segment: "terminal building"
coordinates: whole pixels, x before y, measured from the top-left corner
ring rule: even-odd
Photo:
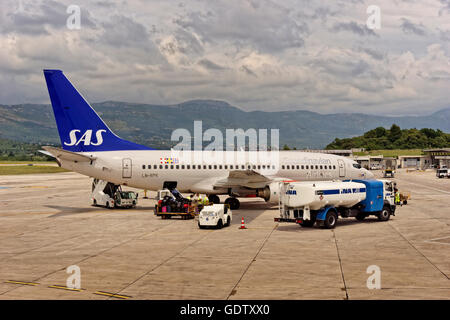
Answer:
[[[353,159],[360,164],[363,168],[370,169],[383,169],[390,168],[394,169],[398,167],[397,166],[398,161],[396,158],[392,157],[385,157],[382,155],[371,156],[367,155],[368,156],[354,156]]]
[[[427,155],[407,155],[403,156],[399,156],[398,158],[399,168],[409,168],[426,169],[431,167],[431,160],[429,156]]]
[[[448,168],[450,167],[450,148],[441,148],[439,149],[426,149],[422,151],[430,158],[430,160],[432,165],[441,168],[445,166]]]
[[[440,148],[438,149],[424,149],[423,154],[413,155],[406,155],[395,157],[385,157],[382,155],[368,155],[356,156],[352,153],[366,151],[363,149],[337,150],[324,150],[312,149],[300,150],[306,152],[322,153],[331,154],[353,158],[357,162],[364,168],[368,169],[407,168],[413,169],[413,168],[422,170],[433,167],[446,167],[450,168],[450,148]]]

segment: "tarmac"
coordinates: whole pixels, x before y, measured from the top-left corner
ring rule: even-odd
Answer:
[[[233,211],[232,226],[218,230],[200,230],[196,220],[162,219],[153,215],[154,199],[144,199],[141,189],[138,207],[134,209],[111,209],[90,206],[91,179],[75,173],[60,173],[10,176],[0,176],[0,299],[231,299],[428,299],[450,299],[450,179],[437,179],[434,171],[408,172],[400,170],[395,178],[400,190],[411,191],[411,198],[407,205],[397,208],[396,215],[386,222],[380,222],[374,217],[360,222],[353,218],[339,219],[335,229],[303,228],[295,224],[275,223],[272,219],[278,215],[278,207],[266,204],[262,199],[250,198],[241,200],[241,209]],[[66,287],[68,277],[67,268],[74,265],[80,269],[81,290],[71,290]],[[367,283],[372,274],[367,268],[380,268],[380,289],[369,289]],[[239,230],[242,216],[248,229]],[[155,197],[155,193],[150,191],[149,198]]]

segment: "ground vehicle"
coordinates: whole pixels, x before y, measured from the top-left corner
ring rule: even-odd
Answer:
[[[384,172],[384,177],[386,178],[391,177],[389,178],[394,178],[394,173],[396,172],[392,169],[386,169]]]
[[[198,207],[189,200],[185,198],[175,189],[170,190],[168,189],[157,190],[157,197],[156,195],[157,204],[155,205],[154,214],[161,217],[163,219],[169,219],[175,216],[179,216],[183,219],[191,219],[195,217],[196,213],[198,213]]]
[[[97,205],[104,206],[108,208],[118,207],[123,208],[135,208],[138,200],[138,194],[133,191],[122,191],[121,185],[117,185],[103,180],[95,179],[94,178],[92,186],[92,195],[93,205]]]
[[[286,182],[281,186],[280,217],[273,219],[277,222],[294,222],[306,227],[312,227],[316,222],[321,225],[327,228],[334,228],[338,217],[354,217],[358,220],[362,220],[369,215],[376,215],[380,221],[387,221],[391,215],[395,215],[394,186],[394,182],[387,180],[355,180],[350,181],[307,182]]]
[[[379,164],[371,164],[370,169],[371,170],[377,170],[381,169],[381,165]]]
[[[436,174],[437,177],[440,178],[445,178],[445,177],[449,178],[449,169],[445,168],[440,168],[442,169],[437,169]]]
[[[405,205],[409,202],[408,201],[411,197],[411,193],[408,191],[401,191],[399,192],[400,202],[401,204]]]
[[[159,190],[158,189],[157,194],[155,199],[158,201],[161,200],[166,196],[168,196],[174,199],[175,199],[175,197],[169,189],[161,189],[163,190]]]
[[[212,227],[221,228],[224,226],[230,226],[232,219],[232,212],[228,205],[224,204],[211,204],[213,205],[208,205],[203,208],[200,213],[198,223],[199,228]]]

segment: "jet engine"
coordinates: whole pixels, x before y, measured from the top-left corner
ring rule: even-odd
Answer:
[[[279,202],[279,198],[280,186],[279,182],[273,182],[263,188],[259,189],[257,189],[257,196],[262,198],[267,202],[273,203],[277,203]]]

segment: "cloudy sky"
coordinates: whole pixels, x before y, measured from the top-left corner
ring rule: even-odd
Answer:
[[[268,111],[304,109],[323,113],[354,112],[397,115],[412,114],[427,114],[450,106],[450,0],[346,0],[325,1],[303,0],[173,0],[158,1],[136,0],[119,1],[105,0],[90,1],[82,0],[57,1],[49,0],[1,0],[0,7],[0,104],[33,103],[50,103],[41,69],[48,68],[61,69],[90,102],[113,100],[159,104],[170,104],[192,99],[220,99],[246,110],[263,110]],[[71,3],[81,7],[81,27],[78,31],[67,28],[66,22],[71,14],[66,12]],[[381,10],[381,28],[373,30],[365,26],[369,15],[366,11],[369,5],[378,5]]]

